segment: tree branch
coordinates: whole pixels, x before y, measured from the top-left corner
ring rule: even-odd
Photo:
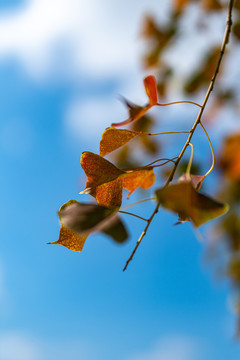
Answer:
[[[213,76],[211,80],[204,99],[197,117],[189,133],[189,135],[180,153],[166,182],[165,187],[172,181],[178,165],[184,154],[186,149],[189,145],[193,135],[197,127],[201,121],[202,115],[204,111],[210,95],[214,87],[215,83],[219,70],[225,51],[226,46],[228,42],[231,31],[232,21],[232,12],[234,0],[229,0],[228,11],[226,24],[225,31],[218,60]],[[160,206],[159,202],[155,208],[150,218],[148,219],[147,224],[139,238],[133,251],[127,261],[125,266],[122,271],[126,270],[135,253],[143,238],[146,234],[149,227],[154,217],[157,213]]]

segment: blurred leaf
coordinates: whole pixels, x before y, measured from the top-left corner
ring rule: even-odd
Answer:
[[[127,198],[139,187],[142,187],[143,189],[147,189],[154,185],[156,179],[155,176],[154,172],[152,168],[148,169],[140,170],[128,173],[124,176],[123,183],[123,187],[129,191]]]
[[[75,200],[70,200],[61,207],[59,213],[59,217],[60,221],[63,226],[80,235],[87,235],[91,232],[96,231],[101,231],[107,234],[112,237],[115,241],[120,242],[124,242],[127,238],[127,233],[119,217],[115,211],[106,207],[93,204],[80,203]],[[117,227],[119,229],[119,233],[115,232]]]
[[[184,9],[186,5],[190,3],[193,0],[174,0],[173,5],[174,9],[179,12],[180,12]]]
[[[100,148],[99,152],[100,156],[104,156],[113,151],[124,145],[135,137],[141,134],[142,133],[130,130],[122,129],[118,129],[114,127],[109,127],[103,132],[102,137],[100,143]]]
[[[57,241],[49,243],[49,244],[53,244],[62,245],[67,248],[71,250],[81,252],[88,236],[88,234],[82,234],[80,235],[71,230],[67,228],[62,225],[60,229],[59,238]]]
[[[240,260],[239,256],[233,256],[230,261],[229,265],[228,266],[227,273],[228,275],[234,282],[239,284],[240,286]]]
[[[117,216],[113,218],[110,224],[102,229],[102,232],[109,236],[114,240],[119,243],[123,243],[127,240],[128,236],[128,234],[124,226],[119,217],[120,216]]]
[[[236,39],[240,40],[240,20],[239,22],[234,24],[233,29],[233,34],[238,38]]]
[[[225,139],[224,143],[223,143],[220,156],[219,155],[218,165],[220,168],[229,179],[235,181],[240,180],[240,133],[236,133],[233,135],[231,135]]]
[[[198,191],[200,188],[202,184],[203,179],[204,181],[204,176],[198,175],[196,175],[190,174],[190,180],[193,187]],[[189,182],[189,176],[188,174],[184,174],[179,178],[179,182],[181,183],[185,183]]]
[[[157,104],[158,102],[157,84],[156,81],[155,77],[151,75],[148,75],[144,80],[144,84],[146,93],[149,99],[149,105],[153,106]]]
[[[214,47],[216,48],[211,49],[211,51],[206,54],[204,59],[203,59],[202,63],[199,67],[199,71],[196,71],[184,85],[184,89],[187,93],[191,93],[195,92],[201,88],[201,86],[204,86],[208,84],[212,77],[214,73],[219,57],[220,52],[220,48],[218,47]]]
[[[219,0],[202,0],[201,3],[202,7],[208,12],[217,11],[221,10],[223,7]]]
[[[219,226],[222,232],[223,230],[225,234],[226,235],[228,240],[227,242],[232,252],[239,251],[240,249],[240,216],[237,215],[237,213],[231,211],[229,215],[225,217],[224,221],[219,224]]]
[[[113,123],[112,126],[117,127],[129,124],[139,119],[144,116],[151,107],[157,104],[158,100],[157,88],[156,81],[154,77],[155,76],[149,75],[151,76],[147,76],[144,80],[144,85],[146,93],[149,99],[149,103],[143,107],[134,104],[129,102],[129,101],[122,97],[122,99],[127,107],[128,107],[129,113],[129,118],[126,120],[122,122],[118,123]]]
[[[157,38],[161,36],[162,36],[162,32],[157,25],[153,17],[149,15],[147,15],[146,17],[145,15],[144,22],[142,28],[141,35],[146,38]]]
[[[139,119],[143,116],[144,116],[146,112],[150,109],[151,106],[147,105],[144,107],[134,104],[125,99],[126,98],[121,97],[122,100],[127,107],[129,112],[129,118],[119,123],[114,123],[110,125],[116,127],[120,127],[126,125],[127,125]]]
[[[200,226],[206,222],[219,216],[224,214],[228,209],[228,205],[218,202],[205,195],[199,193],[195,190],[190,182],[185,182],[187,183],[182,183],[169,185],[156,191],[156,195],[159,202],[162,206],[174,212],[178,213],[180,220],[182,221],[190,219],[196,227]]]

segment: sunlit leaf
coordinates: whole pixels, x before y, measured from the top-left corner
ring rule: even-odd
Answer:
[[[149,99],[149,105],[153,106],[157,104],[158,102],[158,98],[157,85],[155,77],[151,75],[148,75],[144,80],[144,84],[146,93]]]
[[[162,206],[178,214],[181,221],[185,220],[190,219],[196,227],[197,227],[212,219],[224,214],[228,209],[228,205],[219,202],[207,196],[196,191],[190,182],[186,182],[182,183],[169,185],[156,191],[156,195],[159,202]]]
[[[144,189],[147,189],[151,187],[155,182],[155,175],[153,171],[153,169],[143,169],[136,171],[130,172],[125,175],[124,174],[123,183],[123,187],[129,191],[127,198],[138,188],[140,187]]]
[[[82,154],[80,163],[87,177],[86,188],[82,193],[89,193],[89,188],[94,188],[105,183],[112,181],[125,172],[121,170],[113,165],[112,163],[98,155],[91,152],[84,152]]]
[[[122,201],[122,177],[121,177],[109,182],[108,182],[97,187],[97,188],[93,189],[91,195],[95,197],[99,205],[108,207],[109,208],[120,208]]]
[[[57,241],[49,243],[49,244],[53,244],[62,245],[67,248],[71,250],[81,252],[88,236],[88,234],[78,234],[71,230],[67,228],[62,225],[60,229],[59,238]]]
[[[86,188],[80,193],[85,194],[89,194],[96,198],[99,205],[105,206],[111,208],[118,208],[121,206],[122,198],[122,180],[121,175],[125,174],[125,171],[120,170],[107,160],[96,154],[87,152],[89,153],[83,153],[81,159],[81,164],[84,170],[87,177]]]
[[[120,242],[124,242],[128,236],[124,226],[116,212],[106,207],[93,204],[80,203],[74,200],[71,200],[64,204],[61,208],[59,212],[59,218],[62,225],[67,228],[80,235],[86,235],[94,231],[100,231],[105,233],[112,237],[115,241]],[[119,233],[115,231],[117,227],[119,229]]]
[[[141,134],[142,133],[134,131],[123,129],[118,129],[114,127],[109,127],[103,132],[102,137],[100,143],[100,148],[99,152],[100,156],[104,156],[113,151],[124,145],[135,137]]]

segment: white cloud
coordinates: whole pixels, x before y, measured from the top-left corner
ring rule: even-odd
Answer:
[[[17,57],[31,74],[40,78],[54,70],[62,61],[68,69],[75,71],[86,71],[92,74],[126,69],[136,65],[136,52],[134,48],[142,15],[145,9],[150,11],[159,7],[159,1],[153,0],[150,5],[147,0],[142,0],[139,4],[138,0],[133,0],[126,3],[119,1],[111,2],[107,0],[100,1],[96,0],[29,0],[20,10],[3,14],[0,19],[0,33],[5,35],[0,37],[0,57],[10,56]],[[163,10],[163,4],[161,4],[161,13]]]
[[[39,353],[39,348],[30,337],[24,334],[16,332],[11,332],[0,335],[0,360],[40,360]]]
[[[203,358],[203,354],[200,350],[200,345],[196,340],[189,337],[180,335],[171,336],[160,339],[153,347],[146,351],[138,353],[134,355],[127,358],[127,360],[197,360]]]
[[[105,97],[90,97],[81,102],[81,99],[75,99],[70,103],[65,116],[66,125],[70,133],[76,138],[85,138],[91,140],[93,143],[100,140],[100,136],[103,131],[106,127],[110,126],[111,123],[120,121],[124,118],[120,115],[124,113],[127,117],[127,111],[123,107],[123,105],[118,102],[113,98],[107,96]]]
[[[0,334],[0,360],[56,360],[67,360],[65,359],[77,360],[81,359],[88,360],[98,360],[100,355],[98,347],[82,339],[55,338],[43,339],[34,337],[22,331],[11,331]]]

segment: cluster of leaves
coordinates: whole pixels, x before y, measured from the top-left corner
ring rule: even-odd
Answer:
[[[128,197],[138,188],[148,189],[155,184],[156,179],[154,168],[159,166],[159,161],[164,160],[166,164],[171,161],[175,167],[175,159],[158,159],[148,165],[132,169],[120,169],[103,157],[123,146],[135,138],[145,135],[152,136],[166,133],[147,133],[117,128],[138,121],[152,106],[162,106],[158,102],[158,96],[155,78],[150,75],[143,80],[148,100],[148,104],[142,107],[128,104],[130,115],[128,119],[118,124],[113,124],[102,133],[99,149],[99,155],[89,152],[84,152],[81,156],[81,165],[87,177],[86,187],[81,193],[90,195],[96,199],[97,204],[83,203],[71,200],[62,206],[59,212],[59,217],[61,224],[59,239],[53,244],[59,244],[75,251],[82,251],[85,242],[90,233],[100,231],[108,235],[118,243],[124,242],[128,237],[127,232],[118,214],[121,207],[123,189],[129,190]],[[197,227],[227,211],[228,206],[198,192],[205,176],[190,175],[190,170],[180,178],[178,183],[165,186],[156,189],[154,198],[158,207],[161,206],[178,214],[180,223],[190,221]],[[191,131],[185,131],[188,135]]]
[[[155,125],[155,120],[149,113],[150,108],[176,104],[172,103],[162,104],[171,97],[171,83],[182,83],[181,91],[184,97],[191,96],[194,101],[183,101],[199,106],[205,117],[213,127],[220,114],[228,108],[229,103],[234,111],[238,111],[239,95],[232,84],[219,81],[214,90],[214,99],[209,105],[207,110],[197,103],[198,98],[204,94],[213,76],[217,75],[221,78],[225,70],[218,73],[217,65],[219,61],[220,45],[215,46],[203,52],[196,69],[189,73],[185,78],[181,78],[172,64],[166,60],[168,52],[181,41],[181,27],[182,21],[191,7],[200,9],[199,13],[201,17],[192,31],[199,33],[207,31],[211,16],[225,12],[227,8],[227,1],[215,0],[174,0],[168,23],[160,24],[151,16],[147,15],[141,32],[148,46],[143,61],[144,65],[147,70],[155,73],[156,77],[149,75],[143,81],[148,100],[147,104],[143,106],[136,105],[123,98],[124,103],[130,115],[125,121],[113,124],[102,133],[98,154],[84,152],[81,157],[81,165],[87,177],[86,188],[80,193],[92,195],[96,203],[81,203],[74,200],[69,201],[60,208],[59,215],[61,226],[59,239],[52,243],[62,245],[74,251],[82,251],[85,242],[90,234],[99,231],[109,236],[118,243],[124,243],[129,236],[119,214],[124,213],[135,216],[147,223],[127,264],[132,258],[149,225],[161,206],[179,215],[177,224],[190,221],[195,228],[227,212],[229,202],[231,209],[218,226],[227,241],[230,255],[226,272],[240,293],[240,211],[239,207],[240,193],[240,133],[229,136],[222,145],[217,161],[219,184],[224,184],[224,191],[219,189],[218,195],[223,202],[216,201],[209,196],[200,192],[201,185],[214,166],[214,155],[211,142],[201,120],[201,113],[199,119],[190,130],[153,133],[152,130]],[[128,197],[139,188],[152,190],[155,207],[151,216],[147,219],[132,213],[125,212],[122,208],[123,189],[128,191]],[[209,171],[203,176],[192,170],[199,167],[196,161],[192,167],[193,147],[190,140],[198,125],[204,130],[212,150],[213,163]],[[173,158],[160,157],[161,145],[158,135],[169,133],[186,133],[188,137],[181,153]],[[234,2],[235,19],[232,30],[234,35],[231,52],[240,44],[240,10],[239,1]],[[156,159],[147,165],[139,164],[137,154],[139,148]],[[186,170],[183,165],[183,154],[189,146],[192,151]],[[157,183],[156,168],[162,170],[162,176],[166,180],[165,184],[157,184],[153,191],[152,187]],[[177,169],[180,176],[178,182],[171,183]],[[170,172],[163,169],[166,164],[171,166]],[[235,307],[240,314],[240,299]],[[113,163],[104,157],[110,154]],[[119,129],[126,126],[129,128]]]

